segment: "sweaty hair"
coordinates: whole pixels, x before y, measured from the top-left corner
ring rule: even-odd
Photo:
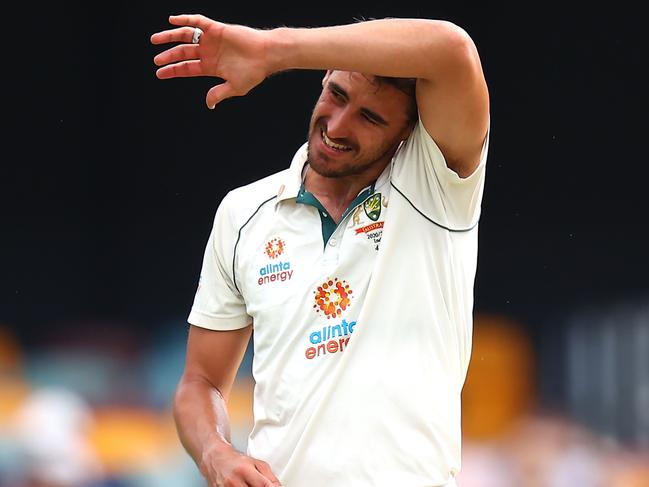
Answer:
[[[415,90],[416,84],[416,78],[405,78],[393,77],[374,75],[374,78],[377,84],[386,83],[391,85],[408,95],[410,102],[407,111],[407,119],[409,123],[415,123],[418,119],[418,108],[416,102]],[[372,17],[368,18],[361,17],[353,19],[356,23],[360,23],[371,20],[375,20],[377,19]]]
[[[376,81],[379,83],[385,83],[391,85],[404,93],[409,97],[410,101],[407,111],[407,118],[410,123],[416,122],[418,118],[418,108],[417,108],[415,91],[416,83],[416,78],[404,78],[381,76],[375,76]]]
[[[372,84],[378,87],[383,83],[391,85],[408,96],[409,102],[406,114],[408,123],[414,124],[418,119],[418,110],[416,102],[415,90],[416,84],[416,78],[404,78],[373,75],[369,76],[364,74],[363,76]]]

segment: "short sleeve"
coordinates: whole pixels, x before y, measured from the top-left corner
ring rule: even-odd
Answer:
[[[478,166],[470,176],[462,178],[447,166],[446,161],[440,149],[419,120],[410,137],[405,141],[397,154],[392,171],[392,180],[394,188],[405,197],[416,210],[435,223],[450,230],[460,231],[469,229],[476,225],[479,219],[484,185],[489,136],[488,130],[483,146]]]
[[[232,330],[242,328],[252,323],[252,318],[247,314],[244,300],[234,283],[232,266],[237,230],[231,214],[229,193],[222,201],[216,212],[213,226],[205,249],[198,287],[188,319],[190,324],[205,328],[216,330]]]

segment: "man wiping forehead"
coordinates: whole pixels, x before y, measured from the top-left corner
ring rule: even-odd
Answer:
[[[185,369],[174,398],[174,413],[180,439],[211,486],[293,486],[389,487],[454,486],[461,459],[460,396],[471,353],[473,289],[477,260],[477,236],[486,167],[489,128],[489,96],[476,47],[466,32],[450,22],[425,19],[380,19],[330,27],[258,29],[218,22],[199,15],[170,17],[176,28],[152,35],[153,44],[182,43],[155,56],[158,77],[213,76],[224,80],[209,90],[205,101],[210,109],[224,99],[244,95],[273,73],[295,69],[323,69],[322,91],[312,111],[306,139],[292,154],[275,154],[287,159],[287,169],[229,191],[220,203],[205,250],[200,286],[188,317],[190,325]],[[254,422],[245,454],[230,445],[227,401],[241,360],[253,332]]]

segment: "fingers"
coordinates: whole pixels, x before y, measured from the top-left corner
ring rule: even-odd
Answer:
[[[208,92],[206,97],[206,101],[208,108],[213,109],[217,104],[226,99],[236,95],[233,90],[230,84],[226,81],[211,88]]]
[[[211,27],[216,24],[216,22],[202,15],[196,14],[188,15],[169,16],[169,23],[182,27],[163,31],[153,34],[150,39],[152,44],[161,44],[174,42],[191,43],[195,27],[199,28],[205,32]]]
[[[254,487],[276,487],[280,485],[278,480],[276,483],[272,481],[267,477],[261,474],[258,470],[254,469],[250,469],[245,472],[244,477],[247,486]]]
[[[193,77],[206,75],[204,74],[200,60],[191,60],[189,61],[185,61],[159,68],[156,72],[156,76],[160,79],[166,79],[178,77]]]
[[[202,15],[198,14],[188,14],[183,15],[169,16],[169,22],[174,25],[183,26],[199,27],[204,31],[208,30],[210,26],[214,24],[214,21]]]
[[[156,70],[156,76],[160,79],[165,79],[177,77],[191,77],[204,75],[199,58],[199,46],[191,43],[194,31],[194,27],[184,27],[156,33],[151,36],[151,42],[154,44],[161,44],[175,42],[185,43],[180,45],[170,48],[154,57],[154,63],[159,66],[168,65]]]
[[[157,66],[161,66],[172,63],[183,61],[195,60],[200,58],[198,45],[182,44],[184,45],[178,45],[163,52],[154,57],[154,62]]]
[[[246,458],[246,461],[240,463],[235,467],[226,475],[215,480],[210,480],[210,486],[214,485],[217,487],[278,487],[280,483],[268,468],[270,475],[275,481],[271,480],[260,472],[256,467],[257,461],[253,462],[251,458]]]
[[[150,40],[152,44],[156,44],[174,43],[178,42],[190,44],[192,40],[194,29],[193,27],[182,27],[179,28],[167,30],[156,33],[151,36]]]
[[[281,484],[278,478],[275,476],[270,467],[266,462],[259,460],[255,460],[254,464],[257,470],[265,477],[270,480],[269,486],[272,487],[280,486]]]

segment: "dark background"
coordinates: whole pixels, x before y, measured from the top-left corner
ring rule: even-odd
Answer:
[[[169,27],[166,16],[173,13],[202,13],[215,19],[259,27],[332,25],[360,18],[419,16],[452,20],[466,29],[477,43],[491,95],[492,132],[480,234],[480,249],[476,288],[476,311],[501,313],[518,319],[536,333],[546,333],[560,315],[584,305],[649,296],[647,216],[647,43],[641,13],[618,4],[580,10],[546,3],[509,8],[490,5],[471,7],[453,2],[357,2],[286,5],[180,1],[151,3],[101,2],[71,8],[51,5],[6,18],[14,31],[5,41],[5,141],[1,188],[0,321],[14,330],[25,343],[51,339],[92,320],[94,332],[157,334],[162,324],[182,326],[191,305],[206,242],[217,205],[227,190],[286,167],[295,149],[303,142],[311,109],[320,91],[321,71],[294,71],[276,75],[243,98],[228,100],[211,112],[204,104],[205,95],[216,79],[157,80],[152,57],[164,48],[149,44],[150,34]]]

